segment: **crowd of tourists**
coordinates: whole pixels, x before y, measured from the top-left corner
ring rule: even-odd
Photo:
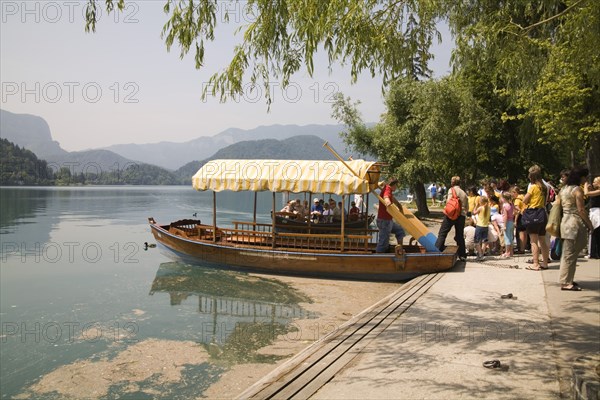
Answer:
[[[543,179],[541,168],[535,164],[528,171],[529,184],[524,191],[504,180],[497,181],[493,179],[483,181],[480,187],[470,187],[465,193],[460,187],[460,177],[453,177],[450,189],[454,192],[446,198],[459,197],[463,212],[455,220],[445,216],[440,229],[436,246],[443,251],[447,234],[454,226],[459,258],[464,261],[468,255],[476,256],[475,261],[484,261],[487,255],[496,255],[507,259],[517,254],[532,253],[527,269],[538,271],[547,269],[550,259],[560,259],[560,282],[563,290],[581,290],[573,280],[577,258],[585,251],[585,258],[600,259],[600,177],[596,177],[591,183],[588,179],[589,171],[579,167],[562,171],[558,185]]]

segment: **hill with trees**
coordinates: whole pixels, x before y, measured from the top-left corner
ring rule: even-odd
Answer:
[[[284,140],[266,139],[262,140],[244,141],[230,145],[218,151],[210,157],[200,161],[192,161],[183,166],[176,171],[178,177],[187,184],[191,181],[191,177],[208,161],[216,159],[269,159],[292,160],[333,160],[334,156],[327,150],[323,146],[323,141],[320,137],[312,135],[304,135],[300,136],[295,136]]]
[[[153,165],[139,163],[130,163],[121,168],[106,170],[99,168],[89,168],[85,171],[75,171],[71,166],[65,166],[58,168],[54,165],[38,158],[33,152],[14,144],[3,137],[0,141],[0,186],[22,186],[55,185],[59,186],[74,185],[174,185],[183,183],[174,173]]]
[[[53,181],[53,174],[46,161],[38,159],[36,155],[31,151],[18,146],[4,138],[0,138],[0,185],[10,186],[21,185],[50,185]]]

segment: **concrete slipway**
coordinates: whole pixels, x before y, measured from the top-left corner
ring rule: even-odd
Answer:
[[[522,256],[506,260],[492,256],[482,263],[460,263],[448,272],[419,277],[354,318],[335,332],[309,347],[244,392],[239,398],[390,399],[462,399],[571,398],[572,367],[577,357],[598,355],[600,351],[600,260],[579,259],[575,279],[584,290],[580,292],[561,291],[558,282],[558,262],[551,263],[549,270],[538,272],[525,269],[527,257]],[[483,362],[500,360],[500,368],[484,368]],[[588,370],[597,368],[595,361]]]

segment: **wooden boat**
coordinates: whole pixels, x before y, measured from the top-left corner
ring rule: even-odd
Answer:
[[[248,190],[255,191],[268,190],[273,193],[273,211],[275,208],[275,193],[286,191],[297,193],[325,193],[345,196],[354,193],[366,194],[377,188],[381,171],[379,164],[360,160],[350,161],[244,160],[213,160],[201,168],[192,179],[194,188],[213,191],[213,210],[212,223],[206,223],[200,220],[182,220],[163,225],[149,217],[151,231],[160,246],[188,262],[200,262],[204,265],[278,274],[319,276],[333,278],[394,281],[409,279],[420,274],[443,271],[451,268],[456,262],[456,247],[448,246],[444,252],[433,251],[422,245],[402,245],[391,248],[389,253],[375,253],[378,231],[362,227],[357,229],[347,227],[347,222],[342,218],[339,230],[334,232],[287,232],[277,229],[277,218],[272,218],[272,224],[256,223],[256,210],[252,221],[232,221],[232,227],[216,226],[216,193],[222,190]],[[403,224],[411,224],[415,217],[408,213]],[[293,179],[289,179],[291,173],[289,167],[297,172]],[[426,243],[432,239],[428,235]]]

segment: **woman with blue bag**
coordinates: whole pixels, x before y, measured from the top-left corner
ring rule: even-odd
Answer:
[[[562,207],[563,215],[560,227],[560,233],[562,241],[562,249],[559,278],[561,286],[561,290],[570,291],[580,291],[582,290],[574,280],[577,258],[579,254],[584,248],[587,242],[588,234],[588,230],[592,230],[593,226],[584,205],[584,196],[581,187],[586,181],[589,171],[584,168],[575,168],[570,171],[564,187],[561,189],[556,206]]]

